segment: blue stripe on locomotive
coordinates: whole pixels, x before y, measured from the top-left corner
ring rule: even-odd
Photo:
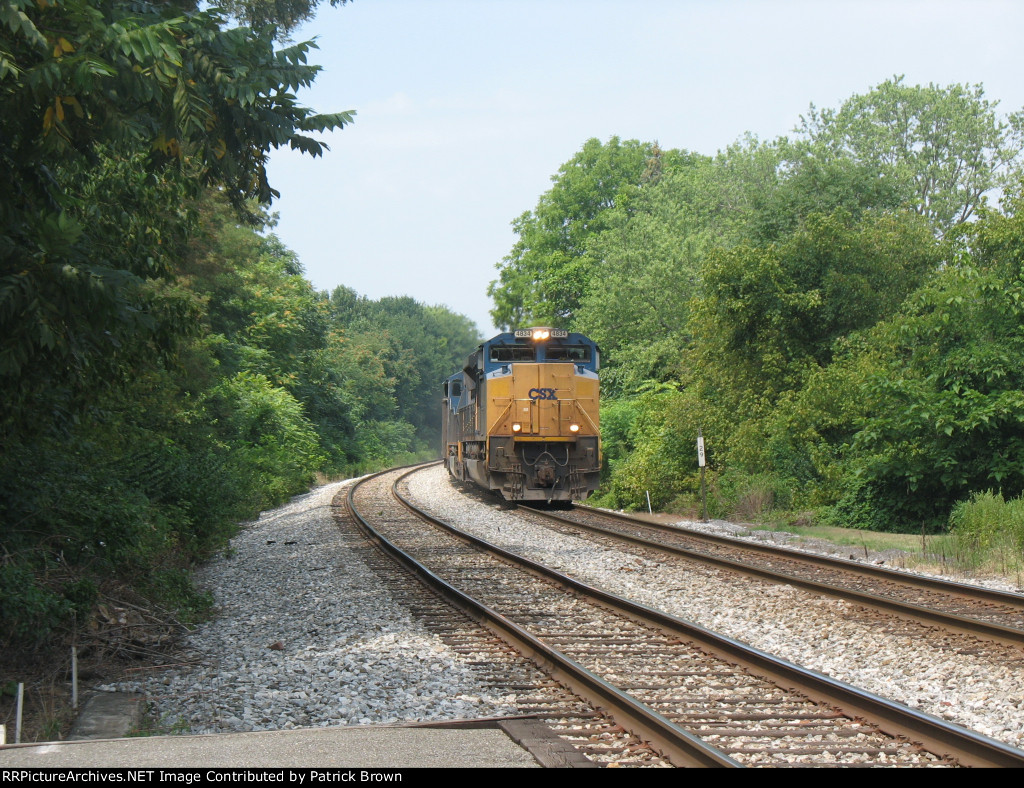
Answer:
[[[498,371],[516,361],[491,361],[491,347],[496,346],[535,348],[536,352],[535,361],[544,363],[550,361],[565,362],[566,358],[551,359],[547,357],[548,344],[562,351],[564,348],[576,346],[589,348],[589,353],[585,353],[585,359],[574,360],[577,366],[596,374],[599,367],[599,350],[597,344],[581,333],[569,333],[567,337],[535,342],[524,338],[517,339],[513,332],[503,332],[482,344],[485,375]]]

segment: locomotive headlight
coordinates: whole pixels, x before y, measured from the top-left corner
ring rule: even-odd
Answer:
[[[513,423],[512,426],[512,431],[515,433],[521,432],[522,426],[520,423]]]
[[[577,433],[581,427],[577,424],[573,423],[574,424],[570,424],[569,429],[572,433]]]
[[[550,336],[550,331],[546,329],[536,329],[533,331],[532,340],[537,341],[547,340]]]

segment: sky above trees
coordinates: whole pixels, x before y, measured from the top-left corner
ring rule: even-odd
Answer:
[[[599,0],[504,0],[492,3],[469,0],[357,0],[341,8],[322,7],[317,18],[294,33],[294,40],[318,37],[309,61],[325,67],[312,89],[302,93],[303,103],[320,112],[356,110],[355,124],[323,138],[333,150],[317,161],[281,150],[270,158],[270,181],[283,193],[272,209],[281,215],[275,232],[299,257],[315,287],[326,290],[341,283],[371,298],[408,294],[425,303],[443,303],[475,320],[485,335],[491,332],[487,286],[516,239],[510,223],[550,187],[550,177],[591,137],[658,141],[660,146],[713,154],[749,131],[764,140],[791,133],[811,104],[827,109],[900,73],[908,84],[980,83],[1003,114],[1024,108],[1023,57],[1017,36],[1024,27],[1024,5],[1012,0],[844,2],[638,0],[628,3]]]

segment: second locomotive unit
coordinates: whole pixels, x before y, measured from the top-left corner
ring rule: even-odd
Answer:
[[[557,501],[584,500],[598,487],[601,462],[599,426],[599,350],[595,343],[583,335],[559,329],[533,328],[502,333],[482,344],[468,359],[464,368],[444,381],[442,416],[443,454],[450,475],[500,493],[507,500]]]

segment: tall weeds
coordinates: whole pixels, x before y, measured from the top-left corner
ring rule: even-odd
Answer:
[[[969,500],[957,503],[950,515],[951,534],[955,539],[959,561],[965,565],[976,569],[987,568],[1005,574],[1020,574],[1024,566],[1024,497],[1005,501],[1001,493],[989,491],[973,494]]]

